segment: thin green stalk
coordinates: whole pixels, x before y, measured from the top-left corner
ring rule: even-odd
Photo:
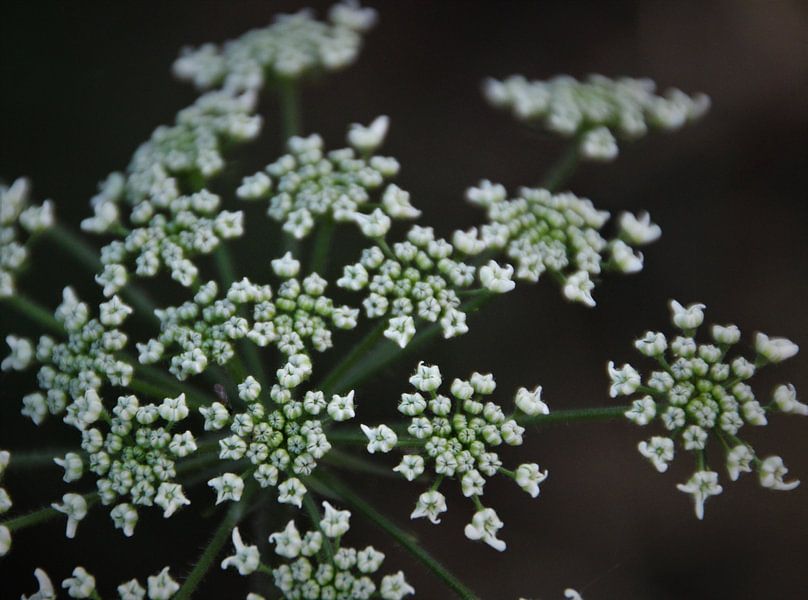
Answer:
[[[185,600],[191,597],[228,539],[232,530],[241,519],[250,496],[254,491],[255,487],[250,484],[244,492],[240,501],[232,504],[222,521],[215,531],[210,541],[174,598],[178,600]]]
[[[46,448],[37,450],[25,451],[12,451],[8,466],[5,471],[10,472],[18,470],[34,469],[51,466],[57,467],[53,458],[61,458],[68,452],[76,450],[73,448]]]
[[[319,389],[328,397],[332,393],[336,393],[336,389],[345,389],[344,385],[338,385],[345,374],[354,367],[357,362],[364,358],[364,356],[382,337],[384,332],[387,327],[387,322],[382,320],[357,344],[353,348],[347,356],[329,372],[319,386]]]
[[[331,243],[335,227],[334,221],[329,218],[321,223],[318,228],[313,244],[311,262],[309,270],[310,273],[316,273],[324,277],[326,276],[329,255],[331,250]]]
[[[27,528],[50,520],[65,514],[49,506],[47,506],[13,518],[4,521],[0,521],[0,525],[7,527],[12,532]],[[98,492],[92,492],[82,495],[87,504],[88,510],[98,501]]]
[[[319,478],[345,501],[352,509],[361,514],[392,537],[418,560],[423,564],[448,587],[464,600],[474,600],[478,597],[453,574],[436,559],[429,554],[411,535],[401,529],[389,519],[380,513],[363,499],[333,477],[319,474]]]
[[[625,418],[625,412],[632,408],[629,406],[612,406],[608,407],[604,407],[562,410],[554,411],[548,414],[541,414],[533,416],[520,415],[515,418],[521,425],[546,425],[562,423],[569,423],[587,421],[596,421]]]
[[[20,293],[15,293],[15,295],[3,299],[4,303],[21,313],[33,321],[54,333],[63,334],[64,330],[61,324],[53,315],[50,311],[31,299]]]
[[[550,191],[556,191],[568,181],[577,166],[579,159],[579,150],[580,136],[575,136],[554,165],[548,171],[543,180],[541,186]]]
[[[330,465],[336,468],[346,470],[357,473],[363,473],[379,477],[385,477],[400,480],[400,475],[391,469],[376,462],[368,460],[360,456],[333,448],[321,459],[322,464]],[[329,433],[329,439],[331,439],[331,433]]]
[[[298,89],[295,81],[289,78],[283,78],[279,80],[277,87],[280,105],[282,132],[284,136],[284,140],[288,140],[292,136],[298,135],[301,130],[301,117],[300,113]]]

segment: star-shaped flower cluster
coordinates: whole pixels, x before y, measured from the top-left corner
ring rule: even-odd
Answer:
[[[611,270],[623,273],[637,272],[643,268],[643,255],[636,253],[632,247],[653,242],[662,234],[660,228],[651,222],[647,213],[636,217],[628,213],[621,214],[616,238],[608,240],[600,233],[610,216],[609,212],[596,209],[590,199],[580,198],[571,193],[552,194],[549,190],[538,188],[520,188],[517,198],[508,199],[504,186],[484,180],[476,187],[469,188],[466,195],[469,202],[485,210],[489,222],[481,227],[481,238],[487,248],[504,251],[516,266],[516,278],[535,283],[545,271],[559,281],[567,299],[591,306],[596,305],[591,293],[597,279],[603,272]]]
[[[161,335],[143,344],[138,344],[140,362],[147,364],[157,362],[167,355],[171,357],[169,371],[181,380],[204,371],[211,361],[221,365],[228,363],[235,353],[234,343],[244,338],[262,348],[271,344],[279,349],[288,361],[275,374],[284,387],[294,388],[311,375],[309,348],[322,352],[332,347],[332,329],[351,329],[356,326],[358,310],[345,306],[335,306],[332,300],[324,294],[327,282],[315,273],[299,280],[300,263],[288,254],[272,261],[273,270],[282,281],[273,296],[272,286],[255,284],[246,278],[231,284],[224,298],[217,299],[218,287],[213,280],[200,287],[192,300],[177,306],[155,311],[161,322]]]
[[[661,332],[648,331],[634,343],[640,353],[655,360],[659,366],[643,379],[633,366],[626,364],[618,369],[611,361],[607,367],[612,382],[609,395],[635,397],[626,417],[635,423],[644,426],[660,420],[667,433],[640,442],[638,451],[663,473],[674,458],[676,446],[695,454],[697,467],[692,479],[677,488],[693,495],[697,517],[703,519],[704,501],[710,496],[722,493],[717,474],[707,467],[706,447],[711,436],[721,444],[729,477],[735,482],[742,472],[756,471],[762,486],[777,490],[792,490],[799,482],[785,482],[786,469],[781,458],[776,455],[760,460],[749,442],[742,439],[738,433],[745,426],[765,426],[769,415],[775,412],[808,415],[808,406],[798,401],[794,386],[787,384],[776,387],[769,402],[761,405],[749,383],[758,370],[770,364],[778,363],[796,354],[799,348],[786,338],[771,338],[761,333],[755,334],[754,355],[746,357],[736,349],[742,333],[736,325],[713,325],[710,329],[710,341],[696,342],[697,329],[703,324],[705,304],[695,304],[685,307],[671,300],[672,322],[681,333],[670,340]]]
[[[536,463],[521,464],[515,471],[505,469],[495,449],[503,445],[518,446],[522,444],[524,430],[513,416],[507,416],[499,405],[485,398],[494,392],[496,384],[491,374],[473,373],[469,380],[454,379],[450,389],[451,398],[438,393],[443,381],[439,367],[419,364],[410,382],[417,391],[403,394],[397,410],[411,419],[406,430],[414,439],[401,441],[391,428],[385,425],[375,427],[361,426],[369,441],[367,448],[370,453],[387,452],[399,447],[408,451],[394,470],[411,482],[427,472],[434,472],[434,480],[429,490],[421,494],[410,518],[426,517],[433,523],[440,523],[439,515],[447,510],[446,498],[437,490],[446,477],[459,480],[463,495],[471,499],[477,509],[472,521],[465,529],[466,536],[473,540],[481,540],[500,551],[505,549],[505,542],[496,538],[496,533],[504,525],[493,509],[484,507],[481,501],[487,479],[499,473],[514,479],[517,485],[533,497],[539,496],[539,484],[547,478],[548,471],[542,472]],[[526,415],[545,414],[550,411],[541,400],[541,387],[532,392],[520,388],[515,399],[516,408]]]
[[[3,361],[3,370],[9,368],[24,369],[35,360],[42,365],[36,375],[40,391],[24,396],[22,414],[29,417],[38,426],[49,413],[55,415],[66,413],[64,421],[82,431],[101,418],[104,408],[98,392],[105,383],[121,387],[129,385],[134,371],[132,365],[120,359],[117,354],[127,345],[127,335],[118,329],[133,310],[116,296],[101,304],[99,318],[91,318],[88,305],[80,301],[72,287],[63,289],[63,301],[56,310],[55,316],[66,332],[67,340],[60,343],[46,334],[40,337],[35,350],[29,340],[10,335],[7,340],[12,349],[12,355]]]
[[[420,216],[420,211],[410,204],[409,193],[387,181],[398,173],[399,165],[395,159],[372,154],[384,139],[387,128],[387,117],[379,117],[368,127],[354,125],[347,137],[353,148],[345,148],[325,153],[323,139],[315,134],[305,138],[294,136],[287,141],[288,153],[256,174],[246,177],[236,192],[239,197],[246,200],[269,199],[268,216],[282,224],[283,230],[298,240],[307,237],[319,222],[355,223],[365,236],[373,238],[383,237],[390,227],[393,219],[412,219]]]
[[[709,108],[710,100],[705,94],[688,95],[677,89],[669,89],[662,95],[656,94],[656,85],[652,80],[626,78],[612,79],[599,75],[592,75],[582,82],[568,76],[561,76],[545,81],[529,81],[521,75],[514,75],[502,81],[490,79],[485,82],[484,93],[489,102],[496,107],[508,110],[520,120],[539,124],[546,129],[563,136],[577,136],[579,155],[590,160],[608,161],[618,157],[617,138],[634,139],[644,136],[650,129],[675,130],[703,116]]]
[[[18,178],[9,186],[0,183],[0,299],[12,296],[15,291],[15,277],[24,265],[28,255],[27,241],[21,241],[19,228],[23,229],[30,237],[51,228],[55,221],[53,203],[48,199],[40,205],[30,204],[30,182],[25,178]]]
[[[332,6],[327,22],[316,21],[308,10],[289,15],[281,15],[268,27],[252,30],[238,38],[222,45],[206,44],[196,48],[184,48],[172,68],[178,78],[192,82],[199,90],[220,86],[228,90],[253,90],[263,87],[266,80],[275,78],[294,79],[324,71],[333,71],[348,66],[356,59],[362,44],[361,34],[369,29],[376,23],[376,13],[373,9],[360,7],[357,2],[345,2]]]
[[[275,383],[267,396],[263,398],[261,385],[251,375],[238,386],[240,399],[247,405],[245,411],[234,413],[219,402],[199,409],[205,420],[205,429],[216,431],[228,428],[232,433],[219,441],[219,457],[223,460],[238,461],[247,458],[252,466],[252,475],[261,487],[278,487],[279,502],[300,506],[306,490],[300,478],[309,476],[317,468],[317,463],[331,448],[322,424],[329,421],[341,422],[355,417],[353,390],[344,396],[334,395],[328,400],[321,391],[309,390],[299,398],[291,390]],[[218,491],[217,503],[227,499],[239,500],[244,485],[231,476],[231,487],[229,497],[223,490],[224,479],[218,478],[209,484]]]
[[[323,503],[324,515],[315,529],[301,533],[293,520],[289,521],[284,530],[269,535],[269,541],[275,545],[275,552],[284,562],[271,569],[275,584],[286,599],[363,600],[378,598],[385,600],[401,600],[406,596],[415,594],[414,588],[408,584],[402,572],[383,576],[377,586],[373,577],[379,570],[385,558],[383,553],[370,546],[360,550],[342,545],[341,541],[350,528],[350,511],[338,510],[327,501]],[[255,571],[260,565],[260,557],[257,547],[244,545],[238,530],[234,529],[233,540],[236,553],[222,561],[222,569],[231,566],[236,567],[241,575],[247,575]]]
[[[337,286],[354,291],[368,291],[362,303],[368,318],[387,318],[388,328],[384,331],[385,336],[404,348],[415,334],[417,321],[439,323],[445,339],[467,333],[466,314],[461,308],[460,293],[471,288],[478,276],[483,288],[495,293],[510,291],[515,286],[511,280],[512,268],[501,267],[493,261],[479,270],[467,261],[468,253],[443,239],[436,239],[432,228],[413,226],[405,241],[393,244],[391,249],[384,241],[363,251],[359,262],[344,267],[343,275],[337,282]]]

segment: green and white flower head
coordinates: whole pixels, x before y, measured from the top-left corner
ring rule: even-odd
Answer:
[[[78,566],[72,571],[72,577],[63,580],[62,587],[66,589],[68,594],[72,598],[90,598],[94,596],[96,583],[95,578],[82,567]]]
[[[643,257],[630,246],[649,243],[659,236],[658,232],[642,233],[635,227],[632,235],[624,233],[623,222],[638,221],[632,216],[621,215],[618,237],[610,240],[603,237],[602,230],[610,216],[609,212],[597,210],[590,200],[569,193],[555,194],[541,188],[521,188],[517,197],[508,200],[506,189],[502,186],[483,179],[478,186],[467,189],[466,196],[469,202],[486,210],[488,222],[481,229],[481,241],[491,251],[502,251],[515,266],[515,278],[534,283],[546,272],[559,281],[564,295],[568,300],[592,307],[596,304],[591,294],[597,280],[604,272],[633,273],[642,269]],[[646,228],[659,228],[648,221]],[[480,269],[481,280],[486,266]]]
[[[201,90],[217,87],[233,91],[256,90],[275,80],[293,80],[327,71],[334,71],[350,65],[356,58],[361,48],[362,34],[372,28],[378,17],[372,8],[363,8],[356,2],[347,1],[333,6],[329,12],[328,21],[316,21],[309,10],[277,17],[274,23],[262,29],[254,29],[241,36],[222,45],[205,44],[197,48],[184,48],[174,65],[174,73],[178,78],[192,83]]]
[[[377,118],[368,128],[354,123],[349,130],[348,139],[351,146],[325,153],[323,138],[315,134],[305,137],[292,136],[287,143],[288,153],[266,166],[265,170],[245,178],[236,193],[243,200],[269,199],[268,213],[270,218],[282,224],[283,231],[297,239],[306,238],[320,222],[355,223],[365,237],[376,238],[384,237],[393,220],[412,220],[421,214],[410,202],[410,194],[389,181],[399,170],[398,162],[392,158],[373,154],[383,141],[389,121],[385,116]]]
[[[14,296],[16,276],[25,265],[29,252],[28,245],[31,238],[51,228],[55,224],[54,207],[52,200],[45,200],[41,205],[31,205],[29,197],[31,184],[27,178],[18,178],[9,187],[0,182],[0,299]],[[23,242],[22,233],[28,234]]]
[[[84,497],[75,493],[66,493],[62,499],[62,503],[52,503],[51,507],[67,516],[67,523],[65,537],[74,539],[79,522],[87,515],[88,506]]]
[[[521,445],[524,430],[512,416],[508,418],[500,406],[485,398],[495,392],[496,384],[492,375],[475,373],[467,380],[456,379],[451,383],[450,397],[439,393],[443,380],[439,367],[420,363],[410,380],[416,392],[402,394],[398,410],[411,419],[406,431],[412,438],[402,439],[387,425],[361,426],[368,439],[367,452],[389,452],[398,447],[405,453],[395,470],[409,481],[417,480],[429,470],[435,474],[431,488],[421,494],[411,515],[412,519],[426,517],[433,523],[439,523],[441,514],[447,510],[446,499],[438,490],[444,479],[453,478],[458,481],[462,494],[471,499],[477,509],[474,519],[466,528],[466,536],[474,540],[482,540],[498,550],[504,550],[505,544],[496,538],[496,531],[503,526],[495,512],[481,504],[486,479],[500,473],[513,479],[522,489],[533,497],[539,496],[539,484],[549,476],[534,463],[521,464],[514,472],[504,468],[495,448],[503,444],[513,446]],[[531,392],[522,387],[515,396],[516,408],[527,415],[546,414],[550,411],[541,400],[541,387]]]
[[[704,322],[705,305],[696,303],[685,306],[673,299],[670,303],[672,324],[680,332],[670,340],[661,332],[648,331],[633,343],[640,353],[656,362],[657,368],[644,375],[628,363],[618,370],[611,361],[608,368],[611,380],[610,395],[633,398],[631,407],[624,415],[634,423],[643,426],[659,421],[665,430],[665,435],[657,435],[639,443],[638,450],[660,472],[665,472],[675,456],[677,446],[695,455],[696,471],[692,478],[677,488],[693,495],[697,518],[703,518],[705,501],[710,496],[720,494],[723,488],[718,482],[718,472],[708,469],[706,449],[710,439],[717,440],[723,449],[726,467],[730,480],[736,481],[742,473],[756,471],[762,486],[778,490],[790,490],[798,485],[798,481],[784,481],[787,470],[777,455],[760,460],[751,444],[743,439],[740,432],[745,427],[767,426],[769,413],[775,412],[808,415],[808,406],[798,401],[794,385],[786,384],[776,386],[770,402],[762,405],[750,384],[757,370],[794,356],[798,351],[797,345],[785,338],[771,338],[761,333],[756,334],[753,353],[745,355],[738,347],[742,331],[735,325],[712,325],[709,330],[709,340],[697,341],[696,337]]]
[[[301,534],[293,521],[289,521],[284,530],[270,535],[269,540],[275,547],[275,553],[284,560],[272,570],[274,582],[285,598],[349,598],[357,600],[379,597],[385,600],[400,600],[416,592],[406,581],[402,572],[384,576],[378,584],[375,575],[384,561],[385,555],[369,545],[361,550],[341,545],[350,528],[350,511],[337,509],[327,502],[322,502],[325,512],[316,529]]]
[[[669,89],[662,95],[656,94],[656,85],[651,80],[626,78],[612,79],[599,75],[592,75],[582,82],[568,76],[560,76],[544,81],[530,81],[519,74],[503,80],[487,79],[484,84],[484,95],[493,106],[509,111],[517,119],[535,124],[564,137],[574,137],[577,141],[580,156],[587,160],[604,161],[613,160],[618,154],[617,139],[634,139],[644,136],[650,129],[675,130],[703,116],[709,108],[710,100],[704,93],[690,96],[676,89]]]

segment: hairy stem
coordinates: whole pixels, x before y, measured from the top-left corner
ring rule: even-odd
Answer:
[[[4,521],[0,521],[0,525],[7,527],[12,532],[27,528],[50,520],[65,514],[49,506],[47,506],[13,518]],[[98,492],[92,492],[83,495],[88,508],[92,507],[99,498]]]
[[[334,477],[318,474],[319,478],[352,508],[392,537],[404,548],[423,564],[448,587],[464,600],[474,600],[478,597],[453,574],[436,559],[429,554],[412,536],[403,530],[360,497],[352,492],[349,487],[342,484]]]

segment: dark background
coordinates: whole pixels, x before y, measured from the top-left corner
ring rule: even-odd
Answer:
[[[523,287],[489,307],[486,317],[473,319],[470,333],[403,361],[363,390],[365,416],[381,403],[392,406],[417,358],[439,362],[448,379],[482,369],[495,372],[503,402],[519,385],[543,384],[546,401],[555,409],[608,405],[606,360],[637,362],[631,341],[646,329],[668,328],[668,298],[708,304],[707,322],[736,322],[750,338],[754,330],[785,336],[808,348],[806,243],[808,171],[808,10],[804,1],[712,2],[377,2],[381,19],[355,66],[304,89],[304,129],[322,133],[332,148],[341,144],[346,124],[388,113],[393,123],[384,149],[404,165],[399,180],[441,235],[479,222],[483,216],[463,202],[464,189],[485,177],[515,188],[537,182],[564,146],[558,139],[536,135],[485,104],[478,90],[482,77],[518,73],[541,79],[560,73],[647,76],[666,86],[709,93],[714,105],[706,119],[673,135],[656,134],[622,148],[616,164],[582,166],[570,183],[571,189],[609,211],[648,209],[663,229],[663,239],[646,251],[646,269],[636,277],[611,278],[596,290],[597,309],[567,304],[550,281]],[[486,500],[505,521],[506,554],[466,541],[461,530],[473,511],[458,493],[447,494],[451,509],[440,526],[414,521],[411,528],[427,547],[484,598],[560,597],[564,586],[578,587],[587,600],[628,599],[800,598],[808,589],[808,491],[772,492],[760,488],[751,475],[732,485],[722,472],[725,493],[708,501],[704,523],[694,519],[690,499],[675,489],[694,469],[683,452],[663,476],[641,458],[635,444],[651,433],[626,424],[602,423],[535,430],[511,462],[535,460],[552,473],[537,501],[497,478],[486,486]],[[226,40],[300,5],[289,2],[53,3],[19,2],[0,7],[0,173],[8,180],[24,174],[33,179],[35,199],[55,198],[61,219],[76,226],[100,177],[125,165],[136,146],[195,97],[192,89],[171,79],[170,66],[181,45]],[[135,539],[125,540],[100,510],[81,524],[77,541],[63,540],[64,520],[14,536],[14,551],[0,563],[0,598],[14,598],[34,590],[33,566],[43,566],[60,582],[77,563],[96,574],[102,592],[137,574],[141,580],[166,564],[181,574],[214,525],[188,509],[166,523],[156,514],[142,516]],[[782,454],[794,477],[808,478],[805,419],[774,417],[769,427],[749,435],[761,455]],[[54,291],[69,282],[92,291],[92,282],[60,254],[41,247],[24,284],[50,307],[58,303]],[[355,515],[348,543],[372,543],[387,553],[386,572],[403,568],[422,598],[447,598],[443,588],[406,554]],[[1,446],[32,448],[41,443],[31,423],[15,416],[26,384],[8,375],[2,381]],[[364,494],[403,524],[420,490],[399,480],[354,479]],[[6,484],[18,508],[51,500],[59,472],[55,467],[32,475],[8,475]],[[268,121],[261,140],[238,154],[247,173],[277,157],[281,147],[276,105],[270,97],[261,107]],[[804,356],[757,378],[760,397],[783,380],[808,390]],[[239,576],[215,569],[200,597],[241,597]],[[27,327],[3,313],[3,330]],[[254,261],[267,261],[270,251],[252,245]],[[192,495],[202,506],[211,493],[203,488]],[[44,430],[58,439],[60,429],[51,422]],[[267,226],[256,218],[247,229]]]

